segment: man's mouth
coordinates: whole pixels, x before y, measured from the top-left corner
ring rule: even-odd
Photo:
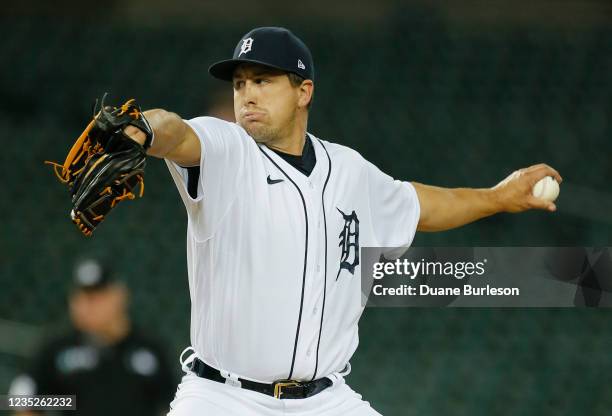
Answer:
[[[260,121],[264,118],[265,114],[266,113],[255,111],[248,111],[243,113],[242,118],[245,121]]]

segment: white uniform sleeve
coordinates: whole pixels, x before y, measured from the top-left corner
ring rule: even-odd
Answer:
[[[243,181],[241,180],[249,147],[249,137],[245,134],[240,134],[240,128],[235,124],[211,117],[200,117],[184,121],[193,129],[201,143],[200,168],[200,175],[198,179],[197,195],[194,199],[188,192],[188,173],[186,169],[167,159],[166,162],[186,208],[191,226],[197,240],[202,241],[211,237],[236,196]]]
[[[417,194],[412,184],[396,180],[379,170],[375,165],[366,161],[371,219],[374,235],[379,247],[387,247],[408,248],[411,244],[415,235],[420,215],[420,207]],[[391,252],[395,256],[402,252]]]

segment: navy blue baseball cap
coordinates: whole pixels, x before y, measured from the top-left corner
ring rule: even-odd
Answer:
[[[314,80],[314,67],[311,53],[305,43],[287,29],[280,27],[260,27],[252,30],[243,36],[235,48],[232,59],[220,61],[215,63],[209,67],[209,73],[216,78],[227,81],[232,81],[234,69],[241,63],[251,63],[263,65],[284,71],[294,73],[305,79]]]

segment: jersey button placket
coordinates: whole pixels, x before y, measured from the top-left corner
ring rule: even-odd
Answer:
[[[324,287],[324,277],[322,261],[325,255],[324,251],[325,247],[321,201],[321,189],[310,179],[305,181],[303,190],[305,195],[308,195],[306,202],[310,223],[312,227],[312,238],[309,238],[309,253],[308,257],[309,267],[309,271],[307,277],[305,299],[309,297],[314,301],[314,305],[311,303],[310,309],[311,313],[306,312],[303,323],[304,335],[312,332],[316,333],[316,337],[308,340],[308,344],[304,345],[302,351],[304,361],[303,365],[312,367],[307,371],[314,371],[316,350],[320,324],[322,302],[322,298],[315,300],[315,293]],[[310,327],[310,331],[306,328]]]
[[[300,338],[298,350],[298,356],[301,355],[301,360],[296,359],[296,371],[303,370],[307,372],[312,371],[310,367],[314,368],[313,356],[316,350],[316,338],[311,338],[309,335],[316,332],[318,334],[320,319],[319,315],[315,313],[309,313],[313,310],[320,312],[318,305],[312,305],[315,298],[318,287],[323,285],[320,262],[319,258],[324,243],[321,239],[322,233],[320,226],[322,222],[319,205],[321,196],[316,190],[315,186],[311,180],[304,180],[302,190],[304,194],[310,228],[308,246],[307,271],[304,301],[310,300],[310,305],[304,309],[304,313],[302,319],[302,326],[300,332]]]

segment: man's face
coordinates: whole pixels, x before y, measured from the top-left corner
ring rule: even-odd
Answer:
[[[258,143],[271,143],[283,137],[289,133],[295,120],[298,107],[299,88],[292,86],[286,73],[265,66],[252,64],[241,64],[235,69],[233,77],[234,101],[234,108],[236,120]]]
[[[127,296],[123,287],[117,284],[111,284],[106,287],[94,290],[78,290],[71,295],[69,301],[70,311],[70,315],[74,325],[78,329],[87,333],[96,334],[103,332],[110,326],[114,325],[117,321],[123,317],[126,312],[126,304]]]

